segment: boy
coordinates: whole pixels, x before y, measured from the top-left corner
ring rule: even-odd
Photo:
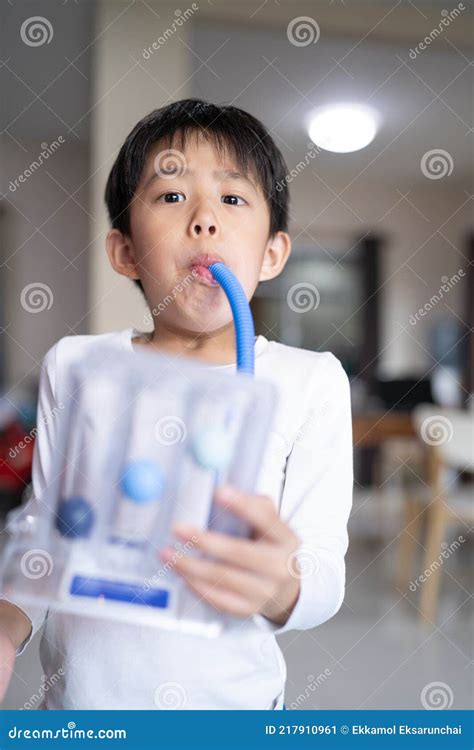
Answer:
[[[215,499],[251,524],[252,536],[245,540],[183,526],[174,530],[180,542],[197,536],[196,546],[214,559],[200,560],[183,555],[173,568],[197,594],[217,609],[236,616],[235,626],[216,640],[31,608],[22,609],[4,599],[0,604],[0,652],[5,690],[17,654],[21,653],[47,616],[40,652],[45,675],[62,674],[47,691],[44,709],[269,709],[283,706],[286,666],[274,634],[315,627],[335,614],[343,601],[348,517],[351,505],[352,471],[350,400],[347,376],[333,355],[297,349],[258,336],[255,341],[256,377],[274,381],[279,389],[279,405],[262,464],[257,495],[242,494],[227,486],[219,489]],[[237,276],[250,300],[259,282],[277,277],[289,258],[287,171],[283,158],[262,123],[236,107],[185,100],[154,111],[137,124],[121,148],[107,181],[106,200],[112,226],[105,243],[113,269],[138,283],[153,314],[154,330],[148,335],[133,329],[97,336],[69,336],[60,340],[45,356],[41,372],[38,417],[40,425],[33,464],[33,503],[40,497],[49,477],[51,454],[55,447],[54,421],[40,418],[67,397],[63,392],[63,370],[87,352],[99,353],[106,342],[130,351],[142,347],[196,358],[225,371],[235,369],[234,327],[227,299],[206,268],[214,260],[223,260]],[[159,551],[164,564],[173,554],[169,548]]]

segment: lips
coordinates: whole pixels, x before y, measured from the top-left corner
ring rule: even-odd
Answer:
[[[203,253],[192,258],[189,267],[196,279],[205,283],[210,286],[219,286],[208,267],[210,265],[217,262],[223,262],[222,258],[215,254]]]

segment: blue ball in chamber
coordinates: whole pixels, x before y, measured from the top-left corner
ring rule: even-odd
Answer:
[[[69,538],[83,538],[88,537],[94,524],[95,516],[93,509],[89,502],[79,496],[74,496],[69,498],[65,498],[60,501],[58,505],[55,526],[62,536]]]
[[[192,439],[192,451],[195,459],[200,466],[207,469],[222,471],[229,465],[232,457],[232,445],[228,434],[223,427],[210,427],[201,430],[195,433]]]
[[[164,477],[159,465],[154,461],[147,459],[129,462],[125,467],[120,480],[120,487],[123,493],[132,501],[138,503],[145,503],[159,499],[162,493],[164,486]]]

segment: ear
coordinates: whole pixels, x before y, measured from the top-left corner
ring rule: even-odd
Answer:
[[[108,233],[106,239],[106,250],[111,264],[115,271],[120,274],[126,276],[131,279],[139,279],[139,275],[136,269],[135,255],[132,241],[128,236],[123,234],[119,229],[111,229]]]
[[[269,240],[266,247],[260,274],[259,281],[269,280],[278,276],[284,268],[291,252],[291,240],[289,236],[286,232],[279,231],[272,236]]]

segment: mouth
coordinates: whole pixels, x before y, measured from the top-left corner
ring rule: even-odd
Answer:
[[[195,279],[209,286],[219,286],[218,282],[216,282],[208,266],[214,263],[223,262],[223,260],[220,256],[212,254],[203,253],[203,254],[198,255],[191,260],[189,267]]]

